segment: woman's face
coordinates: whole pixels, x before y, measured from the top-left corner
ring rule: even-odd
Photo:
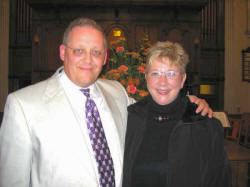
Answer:
[[[183,88],[184,83],[186,79],[186,74],[181,74],[180,68],[178,66],[174,65],[170,65],[170,62],[168,58],[156,58],[149,66],[148,71],[146,75],[147,87],[154,101],[160,105],[166,105],[174,101],[178,95],[179,91]]]

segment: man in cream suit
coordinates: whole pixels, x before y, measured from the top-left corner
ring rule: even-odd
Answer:
[[[92,20],[84,18],[78,18],[72,22],[65,31],[62,45],[60,47],[60,57],[64,64],[64,67],[59,68],[53,76],[46,80],[17,91],[8,96],[5,107],[3,120],[0,131],[0,187],[95,187],[102,186],[99,181],[99,175],[97,162],[95,158],[95,154],[92,148],[85,115],[85,103],[87,99],[80,89],[85,88],[90,88],[90,96],[94,101],[98,109],[113,163],[115,175],[115,186],[121,186],[121,176],[123,160],[124,141],[126,128],[127,116],[127,106],[132,102],[125,90],[118,82],[114,81],[97,79],[107,58],[107,42],[104,34],[101,28]],[[204,108],[203,113],[211,112],[205,101],[199,99],[194,102],[200,103],[200,107]]]

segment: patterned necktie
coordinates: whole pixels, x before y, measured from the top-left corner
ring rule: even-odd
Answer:
[[[91,142],[92,148],[95,154],[95,158],[97,162],[98,166],[99,178],[100,185],[103,187],[115,187],[115,176],[112,158],[110,152],[106,139],[102,124],[98,110],[96,105],[94,101],[90,98],[89,89],[81,89],[81,91],[87,98],[86,104],[85,105],[87,124],[89,135]]]

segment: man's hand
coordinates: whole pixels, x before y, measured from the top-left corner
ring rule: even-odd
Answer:
[[[189,95],[190,102],[197,104],[198,106],[196,110],[196,113],[200,113],[201,111],[201,115],[204,116],[208,114],[208,117],[211,118],[212,118],[213,111],[212,110],[209,106],[207,102],[203,99],[201,99],[193,95]]]

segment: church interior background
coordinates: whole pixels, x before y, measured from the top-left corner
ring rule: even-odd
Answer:
[[[104,29],[110,43],[119,38],[124,38],[129,51],[135,50],[136,46],[146,33],[151,43],[158,41],[168,40],[181,43],[189,54],[190,59],[190,63],[187,68],[188,78],[185,85],[186,90],[190,93],[206,99],[214,110],[224,110],[231,114],[240,114],[244,112],[250,112],[250,100],[247,96],[250,90],[249,85],[244,81],[239,80],[242,69],[240,65],[237,69],[238,73],[237,81],[232,79],[236,77],[226,79],[225,73],[235,75],[233,49],[235,45],[227,41],[228,37],[235,37],[232,33],[227,37],[228,27],[233,25],[227,23],[227,19],[232,19],[232,14],[239,15],[230,9],[239,6],[245,7],[245,15],[239,20],[231,20],[247,27],[243,29],[247,32],[249,30],[248,25],[248,13],[249,0],[239,0],[234,4],[224,0],[160,0],[156,1],[150,0],[93,0],[95,1],[83,0],[62,1],[56,0],[49,1],[35,0],[9,0],[9,35],[8,92],[12,92],[18,89],[49,77],[62,64],[59,59],[58,48],[61,42],[63,30],[72,19],[79,16],[89,17],[97,21]],[[232,82],[235,89],[244,89],[244,102],[241,95],[227,90],[232,88]],[[236,51],[238,52],[248,48],[249,34],[243,38],[245,45]],[[237,64],[241,65],[241,54],[237,54]],[[4,103],[6,95],[0,102]],[[114,34],[120,32],[121,36]],[[230,69],[227,72],[228,64]]]
[[[156,1],[87,1],[51,1],[20,0],[16,1],[11,1],[10,34],[10,48],[9,91],[11,92],[24,86],[44,79],[51,75],[62,64],[59,59],[58,48],[61,42],[63,30],[72,19],[79,16],[89,17],[97,21],[103,27],[110,44],[121,37],[125,39],[126,45],[130,51],[134,50],[137,44],[143,37],[146,33],[151,43],[167,40],[181,43],[189,54],[190,58],[190,63],[187,70],[189,79],[186,83],[189,93],[204,97],[214,109],[223,109],[224,99],[224,49],[225,45],[224,36],[224,2],[211,0],[207,1],[202,0],[196,1]],[[117,35],[118,32],[121,36]]]
[[[231,125],[246,123],[248,118],[244,119],[244,114],[250,114],[250,64],[249,60],[250,48],[250,0],[73,0],[69,1],[63,0],[0,0],[0,35],[1,39],[0,50],[0,96],[1,118],[7,94],[21,88],[45,79],[52,75],[55,70],[62,65],[59,56],[59,46],[62,40],[62,35],[65,28],[72,19],[81,16],[94,19],[103,27],[111,48],[111,44],[118,46],[121,38],[128,53],[136,51],[139,43],[146,38],[151,43],[168,40],[181,43],[189,54],[190,62],[187,69],[188,78],[185,84],[185,90],[190,93],[206,99],[210,106],[216,111],[224,111],[228,114]],[[233,155],[231,159],[234,176],[233,181],[233,186],[249,186],[250,182],[249,166],[250,156],[249,151],[244,150],[233,147],[233,151],[243,154],[242,160]],[[231,129],[231,135],[225,135],[231,138],[236,142],[240,144],[240,131],[236,129]],[[112,66],[110,60],[104,70],[107,72]]]

